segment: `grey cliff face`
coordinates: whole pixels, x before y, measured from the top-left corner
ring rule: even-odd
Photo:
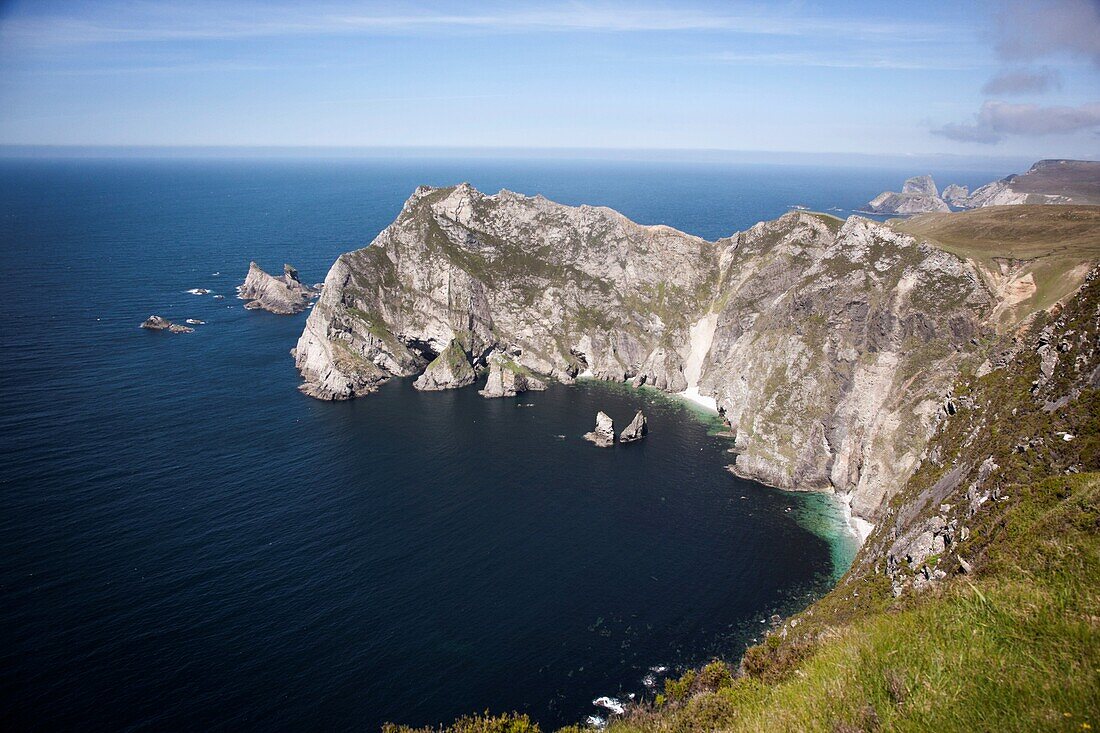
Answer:
[[[942,194],[942,198],[950,205],[962,208],[968,206],[969,196],[969,192],[968,187],[955,184],[951,184],[944,188]]]
[[[643,439],[648,433],[648,424],[643,412],[639,410],[629,425],[622,432],[619,437],[619,443],[625,443],[633,442]]]
[[[599,447],[609,447],[613,446],[615,440],[614,425],[612,418],[600,410],[596,417],[596,421],[594,430],[584,435],[584,438],[592,442]]]
[[[316,294],[314,290],[300,282],[297,269],[288,264],[284,265],[284,274],[280,279],[264,272],[255,261],[250,263],[249,271],[243,283],[238,289],[238,298],[248,301],[244,308],[251,309],[262,309],[276,314],[287,315],[301,312]]]
[[[938,190],[931,175],[924,175],[907,179],[903,185],[902,193],[907,194],[913,194],[934,197],[938,197]]]
[[[855,514],[873,520],[884,499],[913,471],[940,416],[943,397],[959,369],[970,361],[994,303],[974,268],[957,257],[888,227],[856,216],[845,222],[825,215],[796,211],[715,243],[665,227],[639,225],[606,208],[566,206],[505,191],[489,197],[465,185],[443,189],[419,188],[370,247],[343,254],[334,264],[294,352],[305,393],[321,399],[346,399],[366,394],[390,377],[422,375],[417,386],[435,390],[469,384],[471,370],[488,369],[485,396],[508,396],[553,379],[570,384],[578,375],[712,397],[736,434],[738,474],[786,489],[834,491],[850,495]]]
[[[495,353],[489,358],[489,371],[485,387],[478,393],[487,398],[504,397],[511,397],[526,391],[540,391],[546,389],[546,384],[535,376],[527,369],[515,363],[511,358],[506,355]]]

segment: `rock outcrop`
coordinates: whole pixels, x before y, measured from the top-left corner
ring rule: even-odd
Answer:
[[[193,333],[194,329],[180,324],[176,324],[161,316],[157,315],[152,315],[141,324],[141,328],[158,331],[162,331],[166,330],[172,333]]]
[[[648,434],[648,424],[643,412],[639,410],[629,425],[620,433],[619,440],[620,443],[628,443],[640,440]]]
[[[489,371],[485,386],[478,393],[487,398],[509,397],[528,391],[540,391],[546,389],[546,384],[505,354],[493,353],[488,360]]]
[[[890,191],[883,192],[867,204],[868,211],[879,214],[909,214],[944,211],[950,211],[950,207],[939,197],[935,183],[930,175],[926,175],[906,179],[901,193]]]
[[[306,394],[323,399],[345,399],[366,394],[391,376],[418,376],[457,341],[472,368],[489,370],[485,396],[506,396],[548,378],[569,384],[579,375],[620,382],[629,380],[713,400],[737,439],[736,473],[780,488],[834,491],[849,497],[855,516],[874,522],[883,503],[920,463],[929,435],[943,415],[943,400],[961,367],[978,368],[983,339],[997,329],[989,322],[1000,296],[987,287],[975,264],[890,224],[797,211],[712,243],[664,226],[642,226],[607,208],[566,206],[505,191],[489,197],[465,185],[439,189],[420,187],[371,246],[341,255],[333,266],[294,352]],[[431,383],[449,386],[449,376]]]
[[[584,438],[592,442],[599,447],[609,447],[613,446],[615,440],[614,425],[612,418],[601,411],[597,413],[594,431],[584,434]]]
[[[961,208],[966,207],[969,200],[969,191],[967,187],[955,184],[951,184],[944,188],[941,198],[950,205]]]
[[[453,339],[449,345],[433,360],[429,363],[424,372],[414,381],[413,386],[418,390],[431,391],[458,388],[473,384],[477,376],[466,352],[457,339]]]
[[[289,264],[284,264],[284,275],[280,278],[274,277],[261,269],[254,260],[249,267],[249,271],[243,283],[238,289],[238,298],[248,301],[245,305],[245,309],[262,309],[276,314],[287,315],[298,313],[304,310],[312,298],[316,296],[316,292],[301,282],[297,270]]]

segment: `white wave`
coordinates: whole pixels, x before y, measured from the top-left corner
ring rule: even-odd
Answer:
[[[874,528],[875,525],[864,519],[853,514],[851,507],[852,501],[852,495],[849,493],[839,495],[842,505],[842,510],[848,527],[861,546]]]
[[[620,700],[606,696],[602,696],[593,700],[593,705],[604,708],[615,714],[622,714],[625,710],[625,706]]]

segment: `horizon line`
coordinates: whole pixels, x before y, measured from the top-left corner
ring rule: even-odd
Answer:
[[[644,154],[667,156],[672,155],[769,156],[842,157],[875,160],[889,159],[908,160],[981,161],[1000,162],[1049,159],[1097,160],[1097,157],[1029,156],[1014,154],[974,154],[933,152],[925,153],[741,149],[736,148],[673,147],[522,146],[436,145],[299,145],[287,144],[265,145],[231,144],[105,144],[83,143],[0,143],[0,157],[34,157],[50,153],[101,157],[112,154],[129,154],[122,157],[133,157],[142,153],[176,154],[193,157],[207,157],[235,153],[255,155],[307,155],[320,156],[345,154],[374,155],[390,157],[404,153],[424,154],[458,153],[486,155],[498,154],[509,158],[518,154],[551,155],[567,154],[602,157]]]

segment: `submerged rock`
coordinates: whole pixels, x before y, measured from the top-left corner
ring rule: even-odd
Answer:
[[[246,310],[262,309],[277,314],[287,315],[301,312],[317,293],[300,281],[297,270],[289,264],[285,264],[283,278],[277,278],[262,270],[254,260],[250,264],[249,271],[244,282],[238,289],[238,298],[248,301],[245,306]]]
[[[647,421],[642,411],[639,410],[631,422],[622,432],[619,437],[620,443],[627,443],[640,440],[648,434],[648,428]]]
[[[598,411],[596,418],[596,422],[594,430],[584,435],[584,438],[594,443],[599,447],[611,447],[614,443],[615,438],[614,429],[614,424],[612,418],[602,411]]]

